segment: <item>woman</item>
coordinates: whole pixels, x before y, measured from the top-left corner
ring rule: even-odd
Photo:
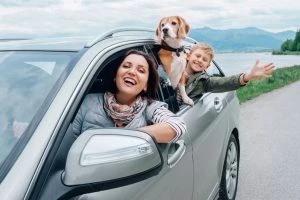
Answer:
[[[114,81],[115,86],[103,94],[90,94],[86,96],[73,122],[73,129],[76,134],[79,134],[86,130],[107,127],[122,127],[140,130],[146,132],[154,137],[158,143],[166,143],[174,141],[182,135],[186,131],[185,123],[176,115],[167,109],[167,104],[159,101],[154,101],[159,81],[156,64],[151,56],[140,51],[132,50],[126,54],[124,59],[117,70]]]

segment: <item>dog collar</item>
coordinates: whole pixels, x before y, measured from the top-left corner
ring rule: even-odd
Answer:
[[[184,46],[182,46],[178,48],[174,48],[169,46],[166,42],[162,40],[161,47],[161,48],[169,51],[176,52],[176,54],[179,58],[180,54],[180,52],[184,52],[185,54],[185,50]]]

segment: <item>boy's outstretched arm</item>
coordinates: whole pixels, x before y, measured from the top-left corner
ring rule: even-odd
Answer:
[[[273,72],[274,70],[275,72],[275,67],[273,63],[270,63],[265,65],[261,65],[259,64],[259,60],[257,60],[255,64],[251,70],[250,72],[245,73],[241,76],[240,77],[240,82],[241,84],[245,84],[250,81],[254,79],[267,78],[271,77]]]

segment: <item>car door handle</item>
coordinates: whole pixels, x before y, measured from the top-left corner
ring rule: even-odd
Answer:
[[[173,148],[175,148],[175,152],[169,153],[168,156],[168,164],[171,168],[177,164],[180,159],[181,159],[184,154],[186,150],[186,146],[184,142],[184,140],[179,140],[172,145],[176,146]]]
[[[222,110],[223,106],[223,104],[220,98],[219,97],[215,97],[214,100],[214,106],[217,112],[220,112]]]

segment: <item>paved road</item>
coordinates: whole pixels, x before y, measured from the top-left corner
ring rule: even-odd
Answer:
[[[241,105],[241,129],[242,133],[240,137],[241,147],[241,154],[239,184],[236,200],[300,200],[300,81],[270,93],[265,94],[257,98]]]

